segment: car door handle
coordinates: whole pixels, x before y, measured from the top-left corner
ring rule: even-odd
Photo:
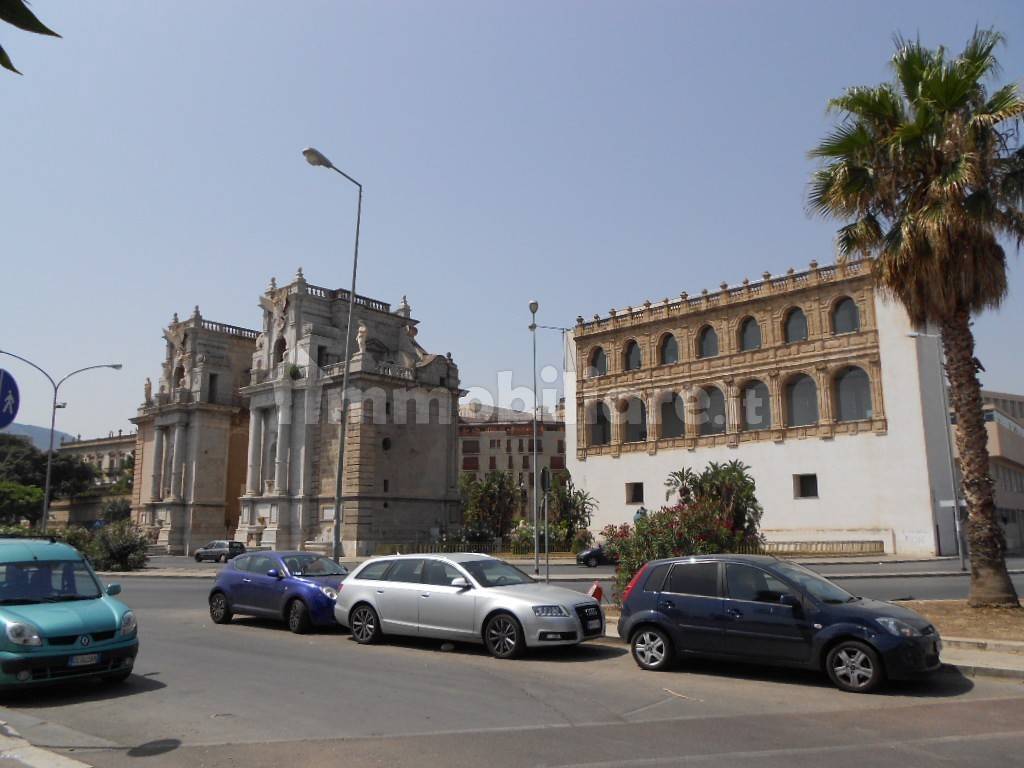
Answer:
[[[429,598],[431,593],[422,593],[421,596],[423,598]]]
[[[674,608],[674,602],[670,600],[662,600],[658,602],[658,607],[664,609],[669,609]]]
[[[727,609],[727,614],[735,619],[741,619],[743,616],[743,612],[736,609]]]
[[[249,578],[244,578],[242,579],[243,583],[250,583],[253,581]]]
[[[381,589],[377,589],[376,592],[378,594],[384,594],[385,590]]]

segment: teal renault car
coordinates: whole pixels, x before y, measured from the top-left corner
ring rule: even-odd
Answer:
[[[137,623],[134,613],[113,596],[120,594],[120,586],[113,584],[104,589],[84,556],[71,546],[48,539],[0,538],[0,690],[73,679],[98,677],[113,682],[125,681],[130,675],[138,649]]]

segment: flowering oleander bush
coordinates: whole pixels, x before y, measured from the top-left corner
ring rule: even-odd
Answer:
[[[618,558],[615,596],[616,600],[635,573],[647,562],[657,559],[692,554],[704,554],[724,552],[757,552],[764,541],[758,531],[763,509],[756,500],[754,480],[750,477],[747,466],[739,462],[725,464],[711,463],[701,474],[688,469],[672,473],[666,482],[668,500],[675,496],[675,503],[641,517],[634,524],[608,525],[602,531],[606,549]]]

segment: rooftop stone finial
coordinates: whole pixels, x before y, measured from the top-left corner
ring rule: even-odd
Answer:
[[[768,271],[764,271],[762,274],[762,278],[766,281],[770,280],[771,278],[771,273]]]
[[[819,266],[817,260],[812,259],[810,263],[809,264],[810,269],[812,270],[816,270]]]
[[[172,324],[177,324],[179,321],[179,317],[177,313],[178,312],[174,312],[172,318]]]
[[[749,286],[750,282],[749,278],[745,277],[742,281],[742,284],[744,287]]]
[[[197,318],[201,317],[200,309],[198,305],[194,305],[193,317]]]
[[[723,291],[727,290],[728,286],[728,284],[725,280],[720,283],[720,289]]]
[[[276,277],[271,276],[267,289],[267,293],[271,292],[276,291],[277,287]]]
[[[796,273],[795,272],[795,268],[792,267],[788,268],[786,274],[790,276],[791,276]]]
[[[407,300],[406,295],[403,295],[398,309],[396,313],[404,317],[408,318],[411,314],[411,308]]]
[[[680,294],[680,299],[684,302],[688,299],[689,293],[683,290]]]
[[[584,323],[584,319],[582,315],[578,315],[576,318],[576,323],[577,325],[581,325]]]
[[[298,266],[295,277],[295,281],[300,282],[304,282],[305,280],[302,267]]]

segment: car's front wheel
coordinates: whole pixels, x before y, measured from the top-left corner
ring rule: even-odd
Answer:
[[[381,638],[381,632],[379,618],[376,612],[371,606],[363,604],[358,606],[351,612],[349,623],[353,638],[360,644],[373,644]]]
[[[202,557],[201,557],[200,553],[197,552],[194,557],[194,558],[197,563],[202,561]]]
[[[674,661],[672,644],[666,633],[655,626],[643,627],[634,634],[631,641],[631,649],[635,662],[643,669],[653,671],[662,671],[668,669]]]
[[[287,614],[287,621],[290,631],[297,634],[303,634],[308,633],[311,627],[311,622],[308,609],[304,602],[299,599],[295,599],[290,603]]]
[[[123,683],[130,677],[132,673],[131,669],[126,669],[108,675],[103,678],[107,682],[115,684]]]
[[[495,658],[510,659],[521,655],[525,647],[525,640],[522,628],[518,621],[512,615],[505,613],[500,613],[491,617],[487,622],[484,629],[484,638],[487,649]]]
[[[225,594],[221,592],[216,592],[209,598],[209,607],[211,619],[218,624],[226,624],[231,621],[233,614],[229,605]]]
[[[599,564],[596,556],[589,556],[586,561],[586,565],[591,568],[595,568]]]
[[[829,651],[826,660],[826,669],[830,679],[840,689],[848,692],[863,693],[870,692],[880,685],[884,676],[880,659],[876,651],[868,645],[858,641],[850,640],[839,643]]]
[[[228,558],[227,554],[224,554],[219,557],[219,562],[223,563],[227,563]]]

